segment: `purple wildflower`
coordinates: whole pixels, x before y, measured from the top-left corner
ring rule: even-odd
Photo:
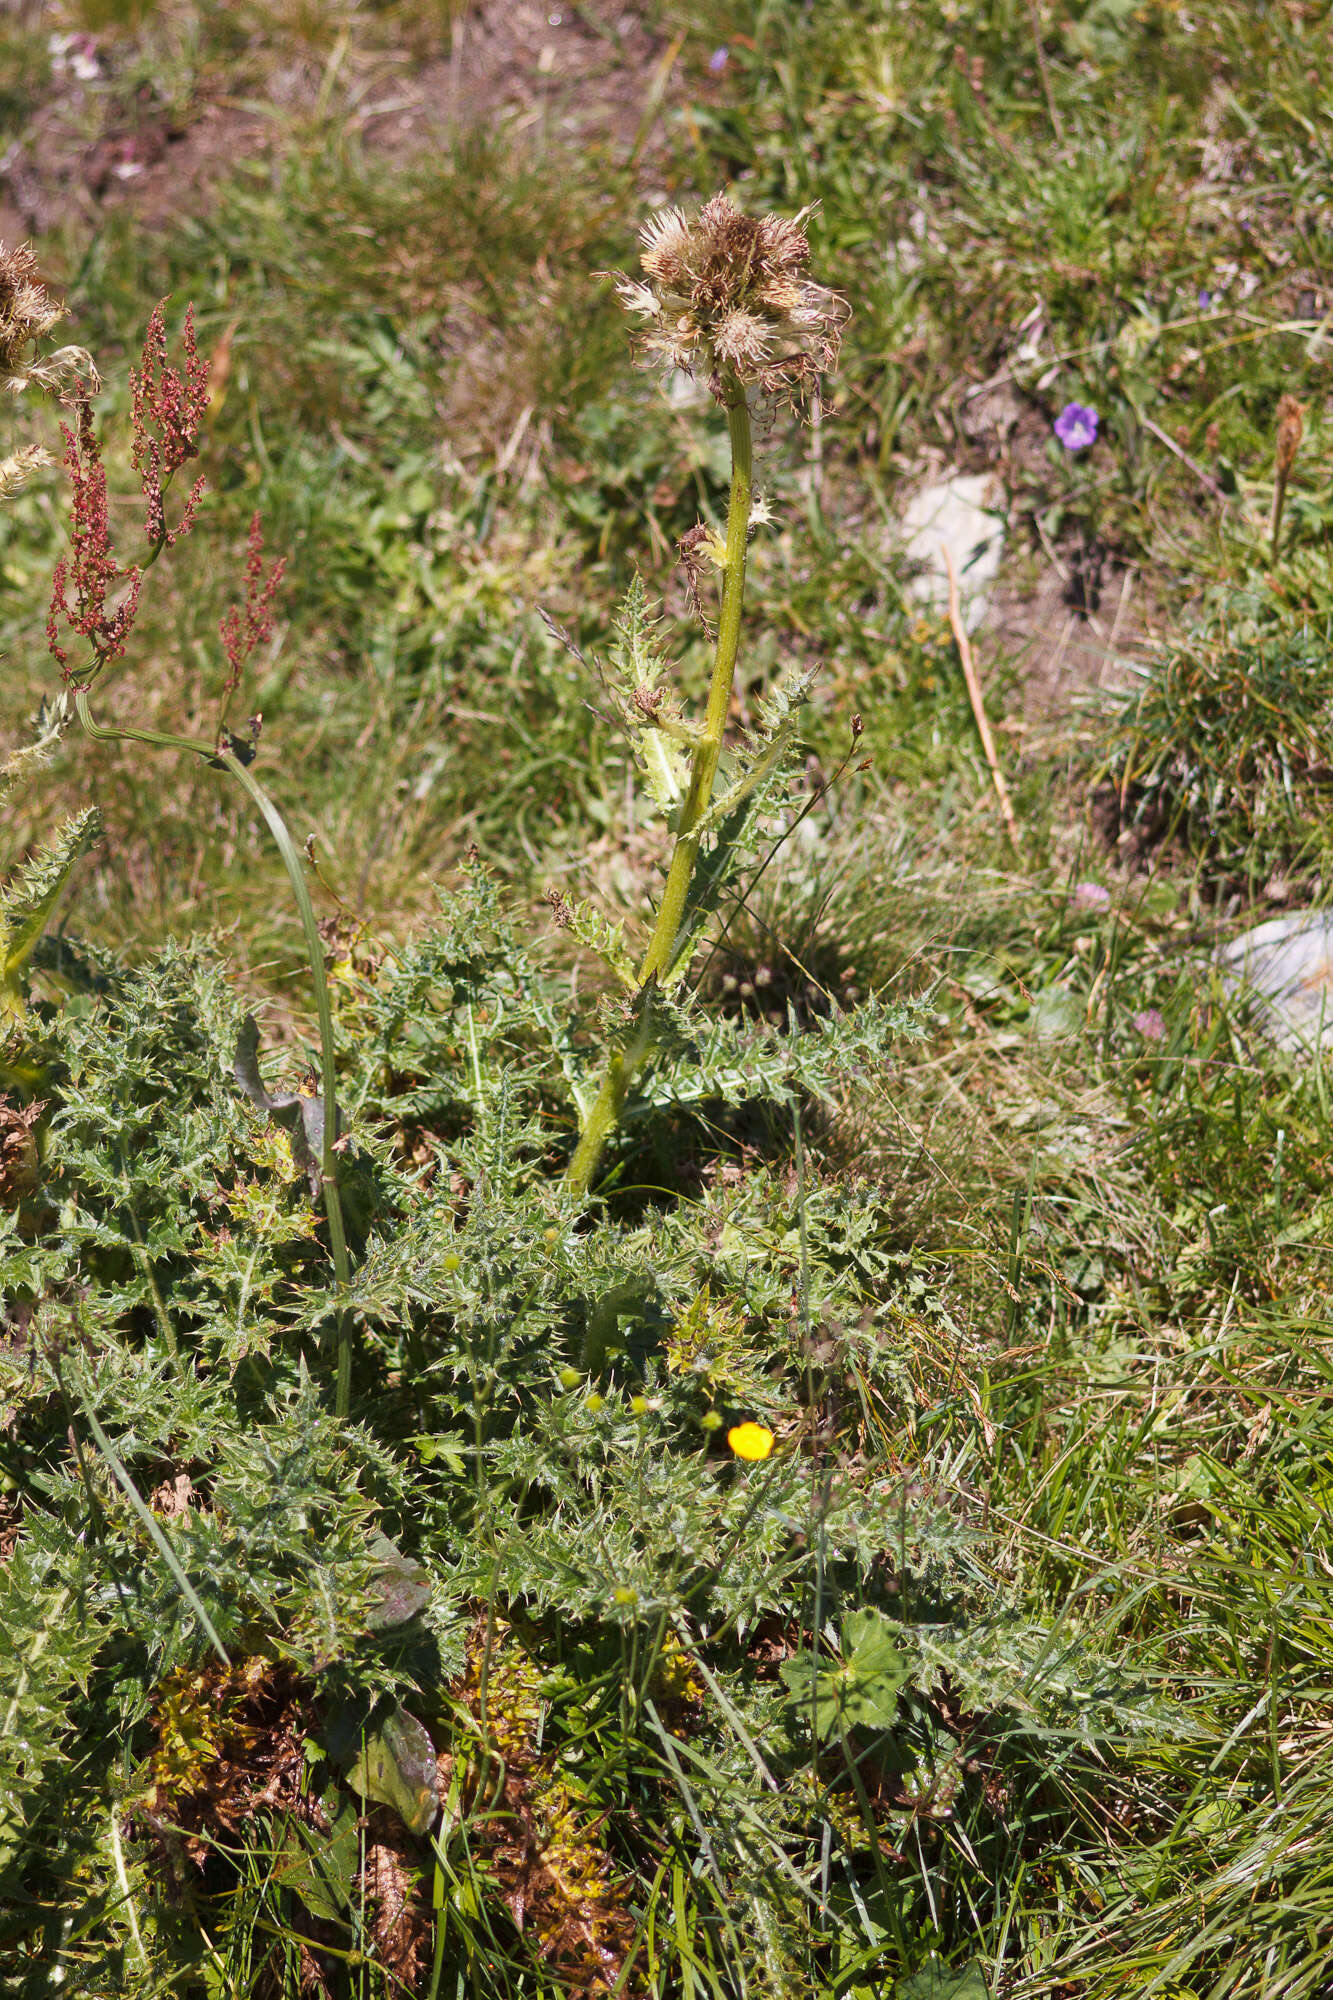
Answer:
[[[1067,451],[1076,452],[1091,446],[1096,440],[1099,424],[1099,415],[1095,408],[1072,402],[1066,405],[1054,422],[1054,433]]]
[[[1090,881],[1085,881],[1076,885],[1071,893],[1070,902],[1075,909],[1084,910],[1103,910],[1110,906],[1110,893],[1103,885]]]
[[[729,58],[729,51],[727,47],[723,46],[714,50],[708,61],[708,69],[712,74],[717,75],[721,74],[727,66]]]
[[[1197,296],[1197,303],[1200,310],[1207,311],[1211,309],[1212,301],[1212,295],[1208,289],[1200,289]]]
[[[1166,1035],[1166,1025],[1162,1013],[1156,1008],[1149,1008],[1133,1016],[1133,1026],[1145,1041],[1156,1043],[1164,1040]]]

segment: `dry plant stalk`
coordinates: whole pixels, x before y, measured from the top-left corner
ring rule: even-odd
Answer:
[[[1064,133],[1053,89],[1044,47],[1042,28],[1036,0],[1027,0],[1028,10],[1037,64],[1048,113],[1053,133],[1058,143],[1063,144]]]
[[[1016,853],[1022,850],[1015,816],[986,712],[980,682],[973,659],[969,639],[962,619],[955,563],[947,543],[941,543],[949,584],[949,620],[958,650],[974,716],[1008,835]]]
[[[1278,402],[1274,491],[1270,527],[1271,562],[1276,563],[1279,551],[1282,515],[1288,482],[1304,435],[1304,405],[1290,393],[1284,393]]]

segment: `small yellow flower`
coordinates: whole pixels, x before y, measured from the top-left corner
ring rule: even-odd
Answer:
[[[729,1429],[727,1436],[728,1446],[737,1457],[751,1461],[763,1461],[770,1455],[774,1444],[774,1433],[763,1425],[748,1421]]]

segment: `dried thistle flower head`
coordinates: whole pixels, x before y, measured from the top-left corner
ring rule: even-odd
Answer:
[[[8,248],[0,242],[0,385],[8,394],[20,394],[31,384],[54,393],[81,380],[94,389],[97,385],[96,370],[85,349],[68,346],[38,359],[31,352],[64,316],[65,308],[52,299],[38,276],[36,261],[28,247]]]
[[[644,354],[669,366],[705,375],[714,398],[724,401],[727,380],[758,387],[762,395],[800,409],[817,388],[819,377],[834,367],[847,310],[842,298],[808,278],[809,242],[802,226],[809,209],[792,218],[746,215],[724,194],[717,194],[690,221],[680,209],[669,209],[651,217],[640,232],[643,281],[617,273],[617,291],[626,310],[647,320],[639,341]]]

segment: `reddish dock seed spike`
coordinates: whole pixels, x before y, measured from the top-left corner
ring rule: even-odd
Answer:
[[[181,338],[186,367],[183,375],[167,361],[164,304],[160,302],[149,320],[139,369],[131,371],[133,441],[132,454],[147,505],[146,532],[151,543],[171,546],[191,529],[204,481],[197,479],[175,530],[166,528],[163,497],[166,482],[197,453],[197,437],[207,410],[209,368],[198,354],[193,305],[187,309]]]
[[[88,678],[121,654],[138,609],[142,572],[139,566],[121,568],[110,551],[105,470],[86,394],[79,398],[77,434],[62,424],[73,497],[71,552],[56,563],[47,627],[48,646],[69,681],[69,655],[59,642],[61,621],[89,642],[94,655]],[[167,528],[164,502],[165,486],[179,469],[197,455],[197,438],[207,407],[209,365],[198,354],[192,306],[187,310],[182,335],[184,374],[167,360],[164,304],[159,304],[149,320],[139,368],[130,370],[132,393],[132,456],[146,504],[145,533],[152,554],[174,544],[191,530],[206,481],[196,478],[175,528]],[[122,582],[129,588],[114,612],[107,613],[106,593]]]
[[[106,475],[88,401],[79,404],[77,433],[61,423],[66,449],[63,463],[70,477],[73,494],[71,552],[56,563],[47,628],[48,645],[68,681],[68,655],[58,642],[60,618],[90,643],[100,665],[120,656],[137,612],[142,575],[138,567],[122,570],[109,550]],[[123,581],[129,583],[129,591],[112,614],[106,608],[107,591]],[[67,584],[74,594],[72,605],[67,595]]]
[[[263,573],[263,538],[260,514],[256,511],[250,524],[245,572],[245,603],[232,606],[218,625],[229,669],[224,689],[224,699],[236,689],[245,664],[254,651],[269,638],[273,625],[272,601],[285,570],[286,558],[276,559],[266,580]]]

